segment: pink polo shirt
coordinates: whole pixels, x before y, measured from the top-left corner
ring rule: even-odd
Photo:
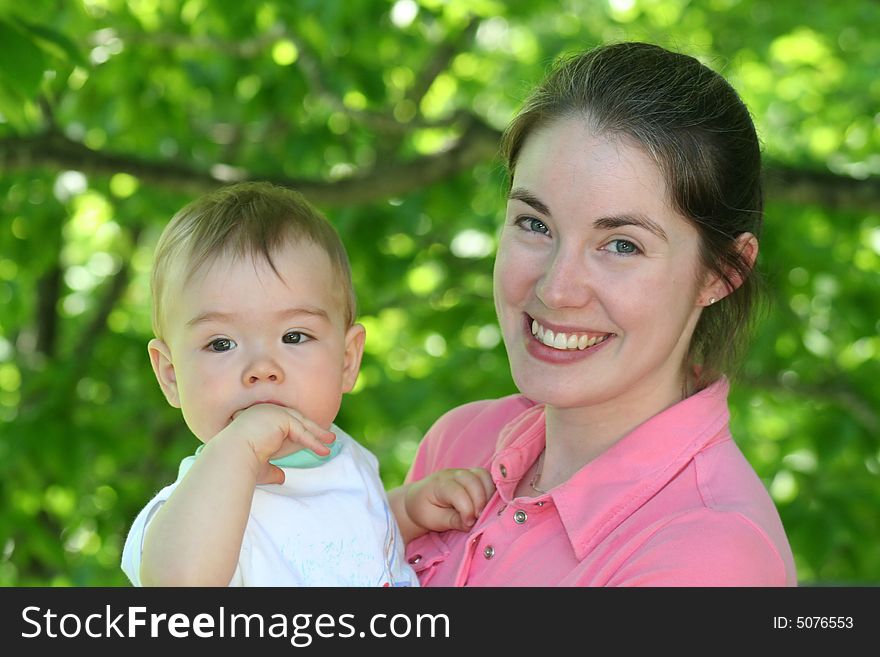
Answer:
[[[797,582],[792,554],[777,511],[764,486],[731,437],[728,426],[727,381],[723,379],[644,422],[562,484],[537,498],[513,498],[517,484],[539,455],[545,443],[544,408],[519,395],[472,403],[453,409],[436,422],[423,440],[406,481],[418,480],[441,468],[483,466],[490,471],[497,488],[471,532],[428,533],[408,543],[407,556],[424,586],[795,586]]]

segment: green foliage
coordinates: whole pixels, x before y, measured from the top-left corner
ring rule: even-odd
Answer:
[[[875,3],[822,3],[805,12],[803,2],[743,0],[478,1],[464,0],[334,1],[86,0],[27,4],[0,2],[0,510],[0,585],[124,585],[118,562],[127,527],[145,500],[174,477],[178,462],[196,447],[176,411],[165,404],[150,372],[145,345],[150,336],[148,274],[154,242],[169,216],[197,193],[241,176],[276,180],[300,187],[326,211],[349,247],[367,344],[361,377],[337,421],[377,453],[389,488],[402,481],[421,435],[439,415],[461,402],[514,392],[494,315],[491,276],[498,217],[503,208],[504,175],[490,148],[471,155],[456,148],[492,140],[556,55],[616,39],[645,39],[695,54],[731,79],[754,113],[769,161],[768,181],[797,179],[807,186],[771,184],[760,260],[773,300],[731,397],[734,434],[778,503],[803,583],[880,582],[880,394],[880,325],[877,292],[880,288],[880,132],[877,121],[880,6]]]

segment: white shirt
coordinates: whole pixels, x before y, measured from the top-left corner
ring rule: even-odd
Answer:
[[[260,485],[256,487],[237,565],[229,586],[418,586],[418,579],[404,559],[404,544],[379,477],[377,458],[334,424],[332,428],[342,446],[336,456],[314,468],[284,468],[285,482],[280,485]],[[177,481],[159,491],[137,516],[127,536],[122,557],[122,568],[134,586],[141,586],[139,573],[144,535],[150,520],[175,489],[195,457],[187,457],[182,464]]]

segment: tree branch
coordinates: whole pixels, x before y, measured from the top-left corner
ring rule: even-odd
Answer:
[[[327,103],[335,110],[351,117],[360,123],[378,132],[388,134],[395,134],[407,131],[410,127],[399,122],[389,114],[366,110],[357,110],[346,106],[340,96],[329,89],[324,82],[324,75],[317,56],[303,39],[288,30],[285,36],[295,44],[299,54],[296,64],[308,83],[310,91]]]
[[[446,70],[454,57],[466,46],[470,45],[481,22],[475,17],[471,17],[469,22],[458,36],[453,40],[444,42],[433,54],[423,68],[415,82],[410,89],[407,97],[418,106],[439,74]]]
[[[765,188],[766,197],[770,200],[787,202],[797,205],[816,205],[833,209],[848,209],[873,213],[880,213],[880,178],[873,177],[862,180],[826,171],[813,171],[774,166],[770,165],[766,169]]]
[[[123,172],[136,177],[147,183],[193,195],[212,190],[223,184],[240,180],[265,180],[298,190],[316,204],[324,206],[341,206],[368,203],[402,195],[438,181],[492,158],[496,151],[498,133],[481,122],[473,122],[453,146],[442,152],[402,162],[380,164],[358,176],[332,181],[269,176],[217,165],[209,172],[177,162],[151,160],[107,151],[95,151],[62,135],[54,134],[0,139],[0,171],[23,171],[41,169],[74,169],[88,174],[107,175]]]
[[[406,94],[406,98],[417,109],[439,75],[448,68],[452,60],[461,49],[471,43],[481,22],[475,17],[471,17],[470,21],[455,39],[445,42],[436,48],[430,57],[424,64],[416,79]],[[384,157],[397,151],[409,132],[418,127],[461,124],[467,125],[473,117],[465,112],[457,111],[444,119],[431,122],[423,121],[420,109],[415,120],[397,124],[398,130],[388,135],[388,139],[382,142],[379,152],[380,156]]]
[[[872,434],[876,435],[880,430],[880,418],[871,401],[861,396],[844,382],[825,381],[821,384],[808,384],[800,382],[783,381],[778,378],[764,376],[762,377],[743,379],[743,383],[748,386],[774,392],[787,394],[806,399],[835,404],[849,413]]]
[[[268,180],[300,191],[317,204],[326,207],[363,204],[403,195],[451,176],[496,156],[500,133],[472,116],[463,135],[447,150],[427,156],[385,164],[381,163],[357,176],[334,181],[300,178],[265,176],[255,171],[242,171],[232,167],[219,165],[207,172],[185,163],[147,159],[125,154],[93,150],[58,133],[0,139],[0,172],[46,169],[72,169],[95,175],[110,175],[121,172],[135,176],[146,183],[194,195],[214,189],[220,185],[239,180]],[[859,180],[826,172],[815,172],[783,167],[769,166],[766,177],[766,195],[769,200],[797,204],[814,203],[828,208],[880,213],[880,177]]]
[[[58,303],[61,295],[62,285],[63,269],[59,258],[63,241],[63,227],[62,222],[57,222],[50,230],[42,236],[44,243],[56,256],[37,281],[36,326],[36,335],[35,354],[38,358],[53,359],[56,353],[59,319],[58,314]]]
[[[250,59],[260,55],[277,40],[286,36],[286,29],[283,24],[277,23],[263,33],[250,39],[232,40],[209,36],[201,36],[164,32],[154,32],[146,33],[138,31],[123,31],[117,35],[126,45],[134,45],[138,47],[151,46],[163,49],[177,49],[194,50],[198,52],[213,51],[228,56]]]
[[[35,352],[48,359],[54,358],[56,349],[58,321],[58,301],[60,296],[62,273],[61,265],[56,260],[37,282],[37,303],[36,314],[37,334]]]
[[[325,76],[317,56],[303,39],[288,30],[284,35],[296,45],[299,52],[297,66],[306,79],[312,92],[336,111],[344,113],[359,123],[379,133],[401,137],[416,128],[445,127],[467,121],[473,117],[462,112],[455,112],[451,116],[434,121],[425,121],[418,118],[405,123],[398,121],[390,111],[386,112],[353,109],[345,104],[339,95],[327,87],[324,82]],[[445,44],[435,52],[406,97],[417,105],[433,83],[439,73],[446,69],[451,58],[473,37],[479,24],[479,20],[473,19],[454,42]]]
[[[127,288],[130,277],[130,258],[127,258],[113,277],[102,298],[100,304],[91,320],[81,334],[72,354],[71,381],[75,384],[92,359],[92,354],[97,343],[106,329],[108,317]],[[130,238],[133,253],[135,251],[143,229],[142,225],[135,225],[130,232]]]

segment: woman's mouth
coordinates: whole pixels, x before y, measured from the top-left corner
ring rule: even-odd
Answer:
[[[530,324],[531,333],[537,341],[548,347],[560,351],[583,351],[602,343],[615,334],[611,333],[583,332],[553,330],[544,326],[535,319],[527,315],[526,319]]]

